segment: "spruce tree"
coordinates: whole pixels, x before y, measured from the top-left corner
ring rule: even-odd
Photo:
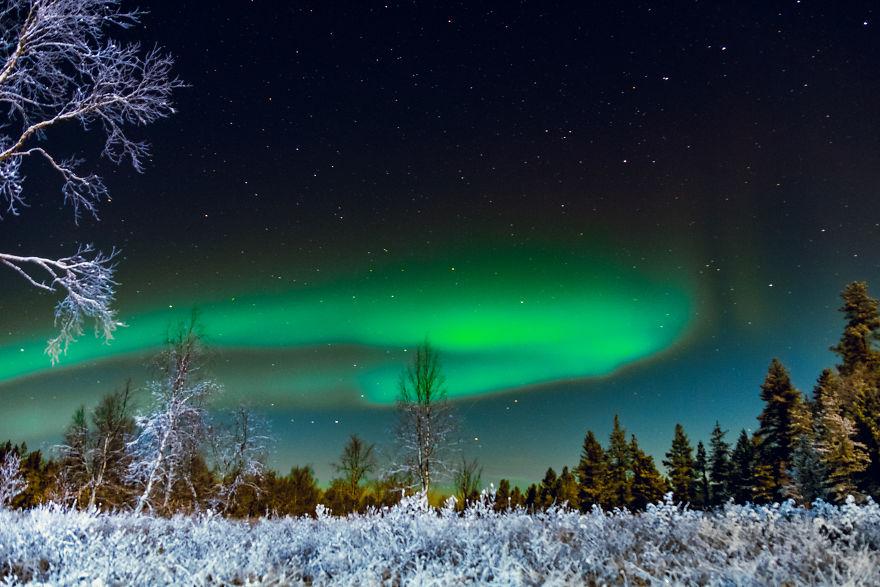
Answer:
[[[824,464],[825,442],[824,420],[823,415],[830,398],[833,402],[836,395],[837,379],[832,370],[824,369],[814,389],[812,401],[805,401],[803,407],[797,416],[795,425],[798,431],[798,439],[794,447],[791,465],[793,484],[789,495],[802,503],[811,503],[817,499],[828,499],[828,474]]]
[[[556,503],[556,492],[557,474],[553,468],[549,467],[537,489],[537,494],[536,505],[538,508],[545,509]]]
[[[689,503],[694,501],[694,489],[695,476],[693,454],[693,450],[681,424],[676,424],[671,449],[666,454],[666,459],[662,462],[667,469],[674,494],[674,499],[679,502]]]
[[[513,509],[519,507],[525,507],[525,497],[518,486],[514,486],[513,490],[511,491],[510,498],[510,508]]]
[[[813,411],[810,432],[812,450],[819,458],[818,473],[824,474],[824,488],[828,498],[839,503],[843,502],[849,494],[862,498],[857,482],[862,473],[867,470],[870,460],[865,445],[857,440],[856,426],[839,403],[840,394],[838,390],[841,384],[840,379],[834,376],[833,372],[825,370],[821,376],[814,391]],[[804,458],[810,458],[804,449]]]
[[[600,444],[592,431],[588,429],[584,442],[580,460],[575,472],[578,480],[578,501],[582,512],[586,513],[590,511],[593,505],[607,505],[607,463],[605,454]]]
[[[705,508],[709,506],[710,501],[708,471],[707,473],[708,463],[708,457],[702,441],[698,441],[694,466],[695,481],[694,490],[694,506],[701,508]]]
[[[614,415],[613,428],[609,438],[609,444],[606,455],[608,465],[609,507],[615,507],[622,508],[628,506],[630,499],[630,487],[628,475],[631,467],[631,457],[629,447],[625,437],[625,430],[621,427],[618,416]]]
[[[808,504],[818,499],[828,500],[827,479],[827,473],[820,453],[816,448],[813,434],[805,434],[800,436],[794,450],[792,468],[794,487],[791,497],[802,503]]]
[[[760,424],[755,434],[759,446],[758,457],[762,479],[765,474],[769,475],[769,488],[772,494],[771,500],[784,498],[785,489],[792,481],[789,472],[797,434],[796,421],[798,411],[803,407],[800,392],[792,385],[788,371],[775,357],[771,363],[765,381],[761,387],[761,398],[766,404],[758,419]]]
[[[528,511],[533,512],[537,510],[540,506],[538,502],[538,492],[536,484],[533,483],[527,488],[523,502],[523,505]]]
[[[731,455],[731,472],[729,480],[729,491],[737,503],[744,503],[753,500],[754,476],[753,472],[754,460],[754,450],[752,442],[746,431],[742,429]]]
[[[868,372],[873,375],[875,381],[880,365],[880,352],[872,348],[872,343],[878,340],[878,328],[880,328],[880,313],[878,313],[878,300],[868,296],[866,282],[852,282],[846,286],[841,294],[844,304],[840,309],[846,316],[846,325],[840,343],[830,348],[841,357],[842,363],[837,366],[841,376],[849,376],[861,366],[866,367]]]
[[[720,505],[727,501],[730,496],[729,482],[731,473],[730,452],[730,444],[723,439],[727,431],[722,430],[717,419],[710,439],[709,478],[710,505]]]
[[[567,504],[567,508],[578,509],[579,505],[578,498],[578,488],[576,479],[567,466],[564,467],[556,482],[555,491],[557,505]]]
[[[657,503],[661,501],[664,495],[668,490],[668,484],[660,475],[656,468],[653,458],[642,451],[637,442],[635,435],[631,435],[630,452],[632,460],[631,498],[629,507],[635,510],[645,509],[648,504]]]
[[[880,498],[880,352],[873,347],[880,337],[880,302],[867,294],[867,285],[863,282],[854,282],[847,285],[841,294],[844,304],[839,310],[845,314],[846,324],[839,344],[831,348],[840,356],[842,362],[837,366],[841,376],[840,401],[844,417],[850,419],[854,426],[853,441],[864,446],[869,460],[865,469],[854,473],[855,483],[863,493]]]
[[[752,465],[752,500],[758,504],[767,504],[772,502],[782,495],[785,486],[779,486],[779,480],[778,471],[765,455],[765,449],[760,438],[754,435],[751,439],[753,460]],[[790,483],[790,478],[785,480]]]
[[[497,512],[507,511],[512,505],[510,502],[510,483],[508,479],[501,479],[499,483],[497,491],[496,489],[493,509]]]

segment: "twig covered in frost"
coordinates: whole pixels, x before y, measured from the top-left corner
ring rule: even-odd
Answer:
[[[22,161],[29,158],[40,159],[61,178],[64,201],[72,206],[76,221],[84,210],[97,218],[97,203],[110,198],[105,184],[98,175],[80,170],[84,160],[77,157],[62,157],[42,142],[48,129],[78,122],[85,131],[98,126],[106,136],[102,155],[117,165],[127,159],[139,173],[150,154],[147,142],[133,138],[127,128],[147,125],[172,114],[171,92],[185,84],[170,75],[173,59],[156,48],[143,52],[137,44],[122,44],[106,36],[112,26],[128,28],[140,23],[141,12],[121,10],[118,0],[7,0],[0,9],[0,105],[6,106],[7,119],[0,122],[0,211],[17,216],[26,205]],[[53,291],[58,284],[68,295],[55,309],[60,335],[50,341],[46,351],[54,361],[81,332],[83,318],[95,319],[96,331],[108,339],[118,324],[111,309],[113,298],[113,253],[105,255],[88,247],[81,247],[75,255],[58,259],[0,253],[0,260],[38,288]],[[49,274],[37,279],[25,269],[28,265]]]

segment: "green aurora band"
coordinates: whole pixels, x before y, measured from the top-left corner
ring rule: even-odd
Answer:
[[[72,345],[60,365],[50,368],[42,348],[51,331],[0,349],[0,389],[18,380],[152,352],[164,337],[170,322],[181,318],[194,301],[198,304],[206,331],[221,355],[254,357],[259,352],[281,357],[286,349],[315,349],[316,353],[348,348],[345,359],[306,362],[250,376],[246,383],[278,400],[291,392],[301,397],[336,390],[378,405],[393,402],[407,351],[427,338],[441,355],[450,398],[471,396],[567,379],[608,375],[623,366],[653,356],[683,339],[690,321],[692,298],[680,284],[673,285],[633,270],[559,251],[551,253],[485,255],[457,266],[447,262],[424,262],[401,266],[385,265],[319,284],[301,284],[287,292],[253,293],[211,300],[181,300],[125,316],[126,325],[108,346],[88,335]],[[352,364],[350,349],[361,348],[368,357],[359,364]]]

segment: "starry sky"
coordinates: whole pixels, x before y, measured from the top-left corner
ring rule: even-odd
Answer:
[[[880,293],[880,39],[874,2],[583,2],[382,3],[223,1],[154,3],[142,26],[121,36],[163,46],[177,58],[175,72],[191,86],[176,93],[177,115],[143,130],[155,152],[144,176],[97,159],[98,137],[65,130],[52,138],[91,157],[114,197],[77,226],[51,178],[33,170],[27,189],[31,207],[1,223],[0,250],[62,256],[82,241],[120,250],[118,308],[124,327],[109,346],[84,336],[54,368],[41,350],[52,333],[52,297],[34,291],[8,270],[0,279],[0,436],[46,448],[56,443],[78,404],[90,406],[129,378],[137,388],[150,378],[149,361],[170,326],[197,304],[211,344],[211,370],[225,388],[217,408],[247,401],[270,422],[274,441],[269,463],[279,471],[310,463],[324,484],[349,434],[356,433],[388,455],[397,379],[419,342],[427,337],[440,353],[466,456],[481,460],[484,481],[535,482],[548,466],[575,466],[587,428],[606,440],[615,413],[659,463],[680,421],[694,442],[707,439],[716,419],[727,429],[755,428],[759,388],[772,357],[783,360],[801,390],[810,390],[821,369],[836,362],[829,349],[842,332],[839,293],[852,280],[866,281]]]

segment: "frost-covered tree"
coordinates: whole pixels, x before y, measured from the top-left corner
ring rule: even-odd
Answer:
[[[118,0],[7,0],[0,7],[0,102],[5,106],[6,119],[0,123],[0,213],[16,215],[28,204],[24,188],[23,161],[37,159],[61,178],[64,202],[72,206],[77,221],[83,211],[97,217],[97,204],[109,198],[107,187],[98,175],[81,170],[83,159],[56,152],[45,139],[50,129],[80,125],[84,131],[100,127],[105,139],[102,154],[117,165],[128,159],[139,173],[149,156],[148,143],[132,137],[129,129],[150,124],[173,113],[170,93],[184,84],[169,74],[174,61],[157,48],[143,52],[137,44],[124,44],[107,37],[112,27],[130,28],[140,23],[142,12],[121,10]],[[119,324],[112,306],[115,288],[115,251],[105,255],[89,245],[81,245],[73,255],[58,258],[0,253],[0,263],[13,270],[35,287],[52,292],[62,291],[65,296],[54,308],[58,335],[49,341],[46,351],[54,362],[81,333],[85,319],[94,320],[96,332],[108,339]]]
[[[104,396],[92,413],[92,426],[89,426],[84,406],[78,409],[64,435],[65,443],[59,446],[61,489],[87,509],[93,509],[99,502],[105,506],[121,506],[129,489],[123,484],[128,463],[126,445],[134,431],[134,421],[130,414],[131,387],[129,381],[123,389]],[[89,499],[84,502],[85,494]]]
[[[210,435],[214,454],[214,462],[219,484],[216,499],[221,511],[228,512],[234,509],[235,502],[243,491],[247,490],[258,495],[262,490],[261,486],[266,470],[265,463],[269,436],[263,432],[265,426],[246,405],[240,405],[232,412],[229,424],[224,427],[215,427]]]
[[[837,365],[839,373],[838,397],[843,416],[851,421],[854,426],[854,440],[864,446],[869,459],[866,467],[856,475],[856,484],[862,492],[880,498],[880,352],[875,347],[880,335],[880,302],[867,294],[867,285],[862,282],[854,282],[847,285],[841,294],[844,304],[839,310],[845,314],[846,324],[839,344],[831,348],[843,361]]]
[[[174,487],[182,483],[192,496],[194,508],[198,509],[199,497],[194,477],[204,450],[209,428],[207,406],[210,398],[219,392],[221,386],[205,373],[206,352],[197,315],[194,311],[189,321],[170,333],[165,348],[157,359],[158,378],[148,384],[154,400],[154,409],[148,415],[136,417],[137,435],[128,445],[131,462],[128,472],[129,481],[140,489],[134,511],[139,514],[146,506],[155,511],[158,504],[160,511],[167,513]],[[156,491],[161,488],[161,500]]]
[[[880,329],[880,302],[867,294],[867,284],[863,282],[852,282],[846,286],[841,294],[844,304],[839,310],[845,314],[846,322],[844,332],[839,343],[830,349],[838,354],[843,362],[837,366],[840,374],[846,376],[861,368],[866,368],[875,376],[880,368],[880,352],[872,345],[879,340],[878,333]]]
[[[20,494],[27,488],[28,484],[21,469],[21,460],[18,454],[12,451],[7,451],[0,463],[0,509],[9,506],[14,498]]]
[[[447,398],[445,383],[438,354],[427,340],[417,347],[412,363],[401,375],[397,403],[399,421],[397,431],[397,444],[400,451],[400,462],[392,465],[391,473],[401,473],[409,475],[418,489],[427,493],[438,475],[450,472],[449,454],[457,424],[453,408]]]

